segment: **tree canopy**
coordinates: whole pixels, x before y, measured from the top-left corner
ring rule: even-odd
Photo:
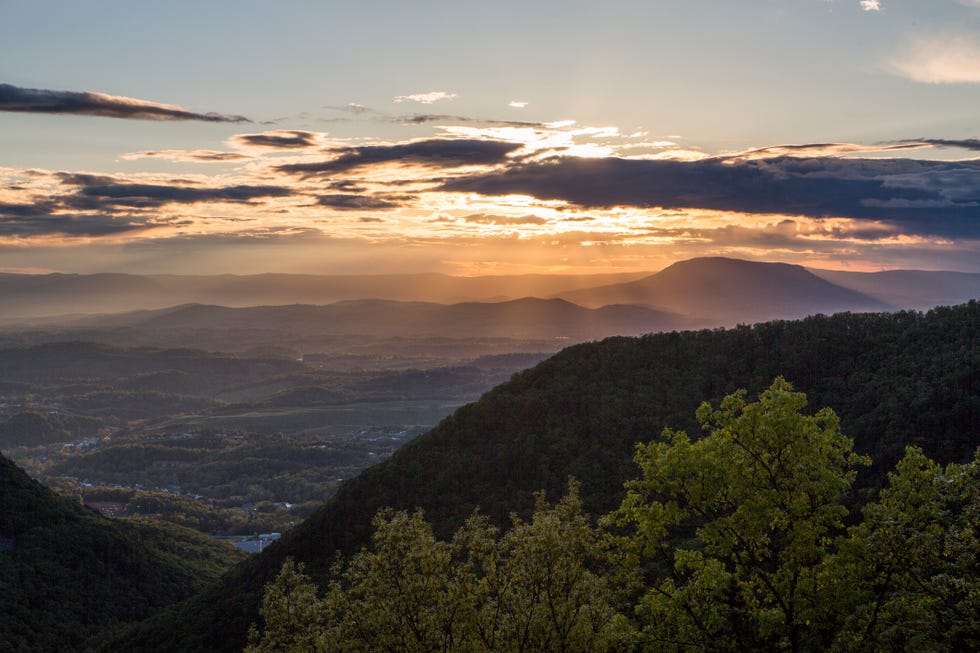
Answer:
[[[277,578],[267,587],[262,610],[264,632],[253,631],[247,653],[271,653],[275,651],[399,651],[425,653],[440,651],[559,652],[566,653],[617,650],[624,633],[612,605],[624,586],[613,583],[616,566],[611,537],[594,529],[582,511],[574,482],[566,496],[553,507],[547,504],[542,493],[531,521],[517,519],[503,536],[483,517],[475,513],[448,542],[437,540],[421,513],[382,511],[375,518],[372,545],[335,565],[335,577],[320,599],[314,584],[291,559],[286,562]]]
[[[290,559],[267,589],[262,610],[264,631],[253,630],[248,653],[279,651],[740,651],[927,651],[972,650],[980,646],[980,537],[980,452],[971,463],[940,466],[910,446],[877,499],[849,515],[850,491],[858,470],[870,460],[854,453],[834,411],[826,407],[808,415],[805,396],[780,377],[751,404],[742,390],[724,398],[717,409],[704,402],[695,414],[705,433],[696,441],[683,432],[666,429],[659,439],[636,446],[640,477],[628,482],[622,504],[595,527],[582,510],[576,482],[560,502],[550,507],[540,493],[530,521],[516,518],[501,536],[485,517],[475,514],[448,540],[439,540],[420,512],[381,510],[375,518],[371,545],[335,565],[332,579],[323,594]]]

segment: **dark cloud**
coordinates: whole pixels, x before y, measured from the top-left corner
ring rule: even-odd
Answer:
[[[213,113],[196,113],[178,106],[163,104],[137,99],[98,93],[20,88],[9,84],[0,84],[0,111],[60,114],[72,114],[143,120],[193,120],[211,122],[250,122],[246,117]]]
[[[203,162],[202,163],[236,161],[251,158],[241,153],[210,150],[159,150],[157,151],[143,151],[124,154],[120,157],[128,160],[146,158],[155,158],[176,161]]]
[[[366,190],[364,186],[352,180],[341,180],[332,182],[326,185],[330,189],[350,193],[359,193]]]
[[[915,141],[896,141],[898,142],[882,143],[875,145],[865,145],[850,143],[822,143],[786,144],[754,149],[743,152],[715,157],[717,159],[738,159],[777,158],[785,156],[805,156],[813,157],[901,150],[910,150],[928,147],[927,143]]]
[[[961,139],[957,140],[953,139],[923,138],[898,141],[888,141],[887,144],[904,145],[908,145],[925,144],[940,147],[947,147],[964,149],[974,151],[980,151],[980,139]]]
[[[116,178],[108,175],[99,175],[84,173],[75,173],[59,172],[54,174],[60,181],[63,185],[84,186],[123,183]]]
[[[7,218],[36,217],[49,215],[54,210],[57,205],[53,200],[44,200],[36,203],[10,203],[0,202],[0,217]]]
[[[373,196],[340,193],[320,196],[316,202],[320,205],[340,210],[377,210],[397,208],[405,205],[405,203],[415,199],[415,196],[407,195]]]
[[[361,167],[387,163],[404,163],[447,168],[471,165],[494,165],[506,160],[507,155],[523,146],[517,143],[471,139],[430,139],[401,144],[335,148],[328,151],[336,157],[325,161],[279,165],[277,169],[284,173],[300,175],[305,178],[340,173]]]
[[[693,161],[563,157],[541,162],[516,165],[504,170],[444,181],[441,190],[496,195],[522,194],[548,200],[564,200],[583,207],[602,208],[622,206],[696,209],[877,220],[893,223],[907,232],[955,237],[980,237],[980,161],[949,162],[902,159],[857,159],[833,157],[782,157],[753,160],[719,159]]]
[[[191,204],[206,202],[220,202],[247,203],[263,198],[292,196],[295,192],[287,187],[242,185],[212,188],[160,185],[156,184],[104,183],[97,180],[78,180],[79,175],[67,176],[72,180],[67,182],[81,186],[76,192],[62,198],[63,205],[78,210],[104,210],[108,208],[122,206],[133,208],[153,208],[172,203]]]
[[[239,134],[232,137],[232,142],[242,146],[263,147],[277,149],[294,149],[316,146],[318,134],[314,132],[299,130],[275,130],[266,132],[251,134]]]
[[[24,238],[46,236],[100,237],[145,230],[148,226],[139,220],[114,218],[103,216],[79,215],[58,215],[28,216],[5,213],[4,209],[0,206],[0,236]]]
[[[391,121],[407,124],[425,124],[435,122],[468,123],[477,123],[484,126],[495,127],[520,127],[545,128],[546,124],[538,122],[482,119],[478,118],[457,115],[443,114],[407,114],[409,115],[393,116]]]

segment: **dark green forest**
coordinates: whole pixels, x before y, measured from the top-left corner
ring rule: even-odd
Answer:
[[[0,652],[20,652],[81,650],[86,639],[119,624],[148,617],[157,610],[199,592],[245,555],[227,544],[188,529],[148,520],[110,520],[70,499],[56,494],[30,478],[7,458],[0,458]]]
[[[249,625],[258,622],[264,587],[277,576],[287,556],[303,563],[312,581],[327,587],[336,552],[352,553],[371,540],[373,517],[381,507],[411,511],[422,508],[436,538],[449,539],[477,509],[496,527],[506,527],[512,513],[526,518],[534,512],[535,493],[543,489],[550,498],[562,495],[570,476],[578,479],[582,511],[594,516],[608,513],[622,503],[623,483],[637,474],[633,461],[637,443],[657,442],[666,427],[698,437],[702,432],[694,413],[704,399],[714,405],[741,387],[753,398],[782,375],[808,397],[810,407],[832,407],[840,419],[840,432],[852,441],[855,454],[870,458],[870,464],[860,466],[840,505],[852,515],[875,498],[910,445],[938,464],[970,462],[980,441],[980,303],[919,313],[818,316],[799,321],[781,321],[723,330],[653,334],[639,338],[615,338],[571,347],[499,386],[342,487],[330,502],[260,555],[245,561],[209,590],[106,641],[100,650],[167,651],[235,651],[245,647]]]

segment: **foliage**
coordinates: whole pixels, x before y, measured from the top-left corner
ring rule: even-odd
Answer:
[[[696,415],[708,435],[693,443],[684,432],[666,429],[659,441],[638,445],[636,457],[642,477],[629,482],[621,506],[604,520],[607,527],[629,529],[631,536],[623,539],[593,528],[582,512],[577,483],[556,507],[548,507],[540,492],[531,522],[513,516],[513,527],[500,538],[485,517],[472,515],[448,542],[437,539],[422,514],[382,510],[375,516],[372,546],[335,565],[332,579],[321,598],[313,581],[289,558],[266,591],[262,607],[265,632],[252,631],[248,653],[279,651],[584,651],[641,649],[655,651],[929,651],[974,650],[980,645],[977,523],[980,516],[980,451],[970,464],[941,466],[911,447],[877,500],[863,508],[864,520],[845,530],[844,498],[866,458],[853,453],[832,409],[803,414],[807,398],[778,377],[756,403],[746,404],[742,390],[725,398],[717,410],[703,403]],[[633,586],[639,561],[647,578],[638,588],[634,624],[616,613]]]
[[[942,466],[926,458],[918,448],[909,448],[878,500],[864,507],[864,522],[853,527],[836,560],[838,586],[834,592],[839,596],[851,598],[852,607],[834,647],[841,651],[941,651],[980,650],[980,449],[971,463]]]
[[[19,446],[33,446],[55,442],[63,442],[75,437],[91,435],[97,430],[98,420],[90,417],[74,416],[68,417],[33,409],[18,412],[0,421],[0,448],[7,449]]]
[[[0,651],[82,651],[87,638],[120,623],[139,619],[201,590],[244,556],[232,547],[185,529],[150,522],[110,521],[66,498],[58,496],[31,479],[8,460],[0,457],[0,548]]]
[[[743,391],[726,397],[717,411],[705,402],[696,413],[708,435],[693,443],[683,431],[664,430],[663,440],[640,445],[635,458],[643,477],[627,484],[628,494],[613,516],[615,523],[634,528],[636,552],[658,572],[638,605],[644,638],[654,650],[778,651],[825,650],[818,628],[829,595],[820,569],[847,512],[841,500],[855,478],[855,466],[868,461],[851,452],[852,442],[840,433],[838,416],[826,407],[810,417],[800,412],[807,400],[780,377],[752,404],[745,404]]]
[[[516,518],[511,529],[500,538],[485,518],[474,514],[449,541],[439,541],[420,513],[381,511],[375,516],[372,546],[335,565],[334,577],[323,598],[317,598],[315,585],[288,559],[276,580],[267,587],[262,608],[264,633],[252,632],[249,653],[280,651],[489,651],[602,651],[623,644],[622,624],[614,621],[617,587],[609,570],[615,569],[611,540],[592,528],[582,510],[574,483],[567,496],[551,508],[540,494],[534,515],[528,523]]]

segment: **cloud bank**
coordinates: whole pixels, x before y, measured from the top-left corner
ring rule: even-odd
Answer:
[[[275,249],[286,269],[297,259],[288,252],[306,251],[313,266],[318,246],[338,246],[336,264],[362,265],[369,252],[412,252],[419,260],[467,274],[564,269],[631,269],[698,255],[774,258],[821,266],[832,260],[922,263],[935,260],[974,270],[980,249],[980,159],[947,161],[908,158],[911,150],[934,147],[980,151],[980,139],[913,138],[879,144],[829,143],[783,144],[715,156],[699,153],[698,159],[651,158],[676,151],[674,141],[651,140],[643,131],[624,135],[613,129],[554,123],[542,127],[475,125],[439,128],[441,136],[424,139],[367,143],[304,130],[279,130],[234,136],[227,141],[233,150],[153,150],[124,157],[236,163],[213,174],[152,172],[108,174],[0,168],[0,249],[7,261],[23,261],[32,247],[53,262],[70,248],[121,247],[135,258],[164,256],[159,263],[184,269],[190,253],[221,246],[229,258],[208,260],[208,266],[230,265],[232,251],[251,260]]]
[[[980,161],[945,162],[902,159],[850,159],[834,157],[782,157],[755,160],[711,159],[696,161],[564,157],[514,165],[505,170],[456,178],[444,182],[443,190],[495,196],[525,195],[544,200],[562,200],[584,208],[631,207],[669,209],[703,209],[754,214],[796,215],[819,219],[831,217],[888,221],[911,233],[958,237],[980,238]]]
[[[406,143],[390,145],[371,145],[352,147],[334,148],[329,152],[335,155],[332,159],[322,161],[287,164],[276,167],[281,172],[309,177],[320,175],[331,175],[366,166],[390,163],[398,163],[447,168],[475,165],[488,165],[502,163],[509,154],[520,148],[520,144],[507,142],[473,139],[428,139]]]

